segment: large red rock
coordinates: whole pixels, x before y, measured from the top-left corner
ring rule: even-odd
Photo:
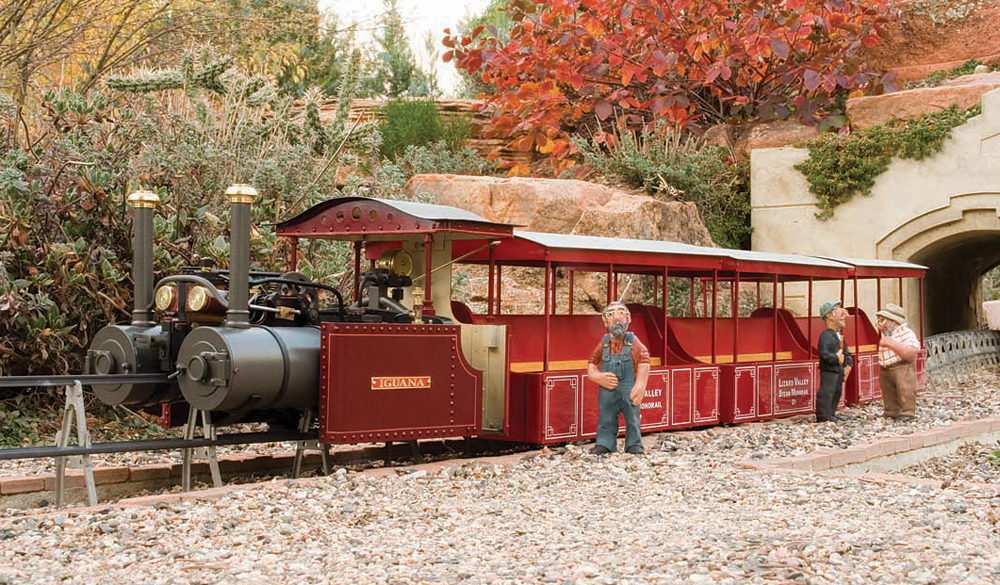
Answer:
[[[674,241],[700,245],[714,245],[693,203],[661,201],[647,196],[637,195],[578,180],[507,178],[449,175],[416,175],[407,184],[404,191],[411,197],[430,195],[436,203],[465,209],[492,221],[519,225],[529,230],[542,232]]]
[[[852,98],[848,100],[847,113],[852,129],[859,130],[885,122],[894,117],[903,118],[912,118],[927,113],[935,113],[956,104],[962,110],[980,104],[982,95],[1000,86],[1000,71],[962,76],[937,87],[921,88],[875,96]]]

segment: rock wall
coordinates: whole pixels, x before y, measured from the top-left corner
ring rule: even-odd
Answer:
[[[1000,71],[962,76],[935,87],[921,88],[875,96],[851,98],[846,107],[852,130],[859,130],[883,123],[894,117],[901,118],[914,118],[926,113],[934,113],[955,105],[962,109],[967,109],[980,103],[984,94],[1000,87]]]
[[[519,225],[530,231],[682,242],[696,245],[715,246],[694,205],[688,202],[663,202],[647,196],[637,195],[578,180],[507,178],[449,175],[418,175],[411,178],[404,189],[410,197],[430,195],[436,203],[462,208],[494,221]]]
[[[869,61],[879,69],[896,72],[900,80],[922,79],[932,72],[952,69],[973,58],[985,63],[1000,59],[1000,3],[996,0],[902,0],[895,4],[901,11],[901,18],[889,24],[885,40],[868,51]]]

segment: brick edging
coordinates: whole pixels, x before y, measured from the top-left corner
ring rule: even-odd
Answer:
[[[992,432],[1000,432],[1000,416],[985,419],[959,422],[946,427],[932,428],[909,435],[883,438],[870,443],[858,444],[842,450],[830,450],[826,449],[795,457],[757,461],[743,461],[740,466],[748,469],[768,470],[826,471],[849,465],[864,463],[873,460],[923,448],[935,446]],[[907,476],[888,474],[866,474],[866,476],[884,479],[899,479]]]

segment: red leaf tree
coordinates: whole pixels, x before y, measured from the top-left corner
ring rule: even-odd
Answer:
[[[772,119],[793,116],[811,124],[842,95],[859,90],[879,92],[888,81],[867,66],[860,49],[878,42],[891,13],[888,0],[542,0],[512,0],[509,10],[516,23],[505,46],[480,27],[469,36],[446,34],[444,59],[496,86],[496,92],[486,97],[484,107],[491,115],[489,136],[516,137],[515,146],[523,150],[537,149],[561,161],[572,150],[568,134],[589,131],[600,140],[612,140],[603,130],[613,123],[620,129],[651,130],[659,119],[676,126],[695,126],[754,118]]]

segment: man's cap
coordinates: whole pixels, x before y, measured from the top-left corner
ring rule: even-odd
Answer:
[[[905,324],[906,320],[906,317],[904,309],[896,304],[888,303],[885,308],[877,312],[876,316],[891,320],[900,324]]]
[[[837,300],[835,301],[828,301],[821,305],[819,313],[821,319],[825,319],[834,309],[842,306],[841,301]]]

